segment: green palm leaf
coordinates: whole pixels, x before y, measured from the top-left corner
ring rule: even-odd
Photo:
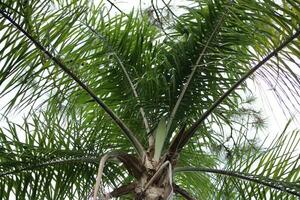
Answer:
[[[274,95],[286,114],[294,115],[299,109],[299,69],[300,45],[299,40],[300,4],[298,0],[273,1],[239,0],[232,1],[222,0],[193,1],[189,6],[183,6],[184,12],[179,14],[171,2],[162,1],[162,5],[151,0],[151,8],[126,14],[117,3],[108,1],[109,7],[118,10],[118,14],[112,14],[112,10],[107,11],[106,2],[83,1],[79,0],[48,1],[5,0],[0,2],[0,98],[6,121],[0,130],[0,196],[4,199],[85,199],[92,197],[100,158],[116,151],[105,164],[101,187],[105,195],[123,199],[145,199],[150,195],[160,195],[160,199],[167,199],[174,192],[174,198],[197,199],[296,199],[299,195],[299,158],[297,147],[300,143],[298,130],[288,134],[286,129],[268,148],[261,141],[266,121],[254,105],[255,97],[245,98],[252,91],[246,80],[251,79],[265,83],[270,86]],[[13,122],[9,116],[27,111],[22,122]],[[194,173],[176,173],[189,171]]]

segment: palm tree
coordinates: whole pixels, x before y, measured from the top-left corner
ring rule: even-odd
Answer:
[[[156,8],[152,0],[152,8],[140,12],[124,13],[118,7],[119,14],[111,15],[104,4],[81,0],[0,0],[0,73],[1,97],[9,98],[8,103],[2,106],[7,123],[0,131],[0,199],[107,199],[112,198],[135,199],[297,199],[300,195],[299,147],[299,131],[288,132],[288,124],[279,136],[267,147],[259,139],[264,127],[264,121],[259,111],[252,106],[254,98],[245,96],[251,92],[245,80],[255,76],[272,86],[275,94],[288,111],[297,110],[300,84],[298,73],[300,50],[300,0],[283,0],[279,2],[268,0],[207,0],[197,1],[185,8],[186,12],[178,16],[165,1],[163,9]],[[21,124],[10,121],[8,114],[14,111],[16,116],[23,109],[29,113]],[[112,7],[117,8],[115,4],[108,0]]]

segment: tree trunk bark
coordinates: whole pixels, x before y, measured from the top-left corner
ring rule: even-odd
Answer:
[[[144,192],[140,193],[136,193],[136,195],[135,200],[170,200],[173,194],[172,191],[172,187],[170,187],[169,185],[166,187],[158,187],[152,186],[147,189]]]
[[[135,189],[135,196],[136,194],[135,200],[170,200],[173,193],[172,180],[170,180],[168,167],[167,169],[162,170],[162,173],[155,177],[156,173],[150,173],[144,174],[144,175],[139,181]],[[156,180],[153,180],[153,176],[154,178]]]

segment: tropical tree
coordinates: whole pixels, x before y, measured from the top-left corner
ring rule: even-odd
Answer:
[[[250,78],[259,78],[273,87],[273,91],[287,111],[296,110],[299,105],[299,83],[300,31],[300,0],[283,0],[279,2],[270,0],[196,0],[189,6],[184,7],[185,12],[179,14],[164,0],[164,7],[158,8],[152,1],[152,8],[125,13],[109,0],[111,7],[117,8],[121,12],[113,15],[104,3],[80,0],[0,0],[0,72],[1,98],[8,98],[8,104],[1,103],[7,123],[0,131],[0,199],[107,199],[112,198],[135,199],[297,199],[300,195],[300,175],[298,147],[300,138],[298,130],[288,132],[288,125],[268,148],[260,139],[265,121],[253,104],[255,98],[246,96],[251,92],[246,80]],[[24,109],[28,112],[22,124],[14,122],[7,115],[12,112],[18,113]]]

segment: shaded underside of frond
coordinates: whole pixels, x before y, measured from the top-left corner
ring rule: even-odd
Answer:
[[[184,186],[188,183],[196,187],[196,183],[200,183],[202,181],[194,173],[198,173],[203,177],[209,177],[214,185],[212,186],[200,187],[210,189],[211,198],[220,199],[228,198],[241,199],[257,198],[258,199],[267,199],[271,198],[276,199],[296,199],[300,196],[299,189],[299,174],[300,170],[299,161],[299,157],[297,148],[300,142],[299,131],[288,132],[286,128],[272,143],[269,147],[263,149],[253,143],[252,145],[241,141],[235,148],[230,150],[231,154],[230,156],[223,160],[225,169],[214,169],[214,167],[208,167],[202,164],[207,162],[203,162],[199,164],[193,163],[193,167],[189,163],[186,164],[182,163],[182,166],[186,166],[190,165],[189,167],[181,167],[175,168],[175,173],[179,173],[179,177],[186,176],[191,178],[185,178],[181,184]],[[178,172],[189,172],[183,175]],[[189,191],[196,191],[194,188]]]
[[[92,193],[92,189],[95,182],[95,176],[100,158],[108,151],[112,150],[118,150],[126,152],[133,152],[133,149],[128,149],[129,146],[125,138],[115,136],[115,143],[112,139],[108,144],[105,139],[112,136],[107,134],[114,129],[96,124],[92,125],[95,122],[88,122],[92,126],[93,128],[85,126],[86,122],[82,119],[72,119],[56,118],[50,115],[42,114],[38,116],[34,116],[32,122],[25,121],[23,126],[18,125],[11,122],[8,128],[4,128],[0,130],[1,150],[0,148],[1,162],[0,167],[1,197],[9,199],[12,194],[21,199],[61,199],[65,198],[72,199],[85,199]],[[126,174],[128,173],[124,167],[121,167],[119,163],[112,162],[105,168],[104,172],[111,175],[104,178],[105,182],[109,188],[117,188],[122,183],[131,180]]]

